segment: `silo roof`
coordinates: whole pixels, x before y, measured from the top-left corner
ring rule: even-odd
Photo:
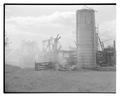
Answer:
[[[94,13],[95,10],[91,8],[83,8],[85,9],[80,9],[76,11],[79,12],[77,11],[81,12],[88,11],[93,11]]]

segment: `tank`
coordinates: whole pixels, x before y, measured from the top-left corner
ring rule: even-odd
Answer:
[[[77,10],[76,17],[76,37],[77,41],[76,39],[77,43],[77,67],[80,68],[91,68],[96,67],[96,55],[97,45],[95,25],[95,11],[92,9],[80,9],[82,10]]]

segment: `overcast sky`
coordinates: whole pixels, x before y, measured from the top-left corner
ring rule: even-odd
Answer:
[[[22,39],[23,40],[29,40],[33,41],[38,42],[39,46],[41,46],[42,39],[43,40],[47,39],[52,36],[54,37],[59,33],[61,36],[62,37],[60,41],[61,44],[63,49],[68,49],[70,45],[71,46],[74,46],[74,42],[76,33],[76,11],[79,9],[84,8],[84,6],[78,5],[63,5],[65,6],[61,5],[37,5],[6,5],[5,8],[5,29],[8,35],[9,39],[12,43],[13,46],[19,45]],[[116,25],[115,24],[116,14],[116,10],[115,5],[90,5],[86,7],[88,7],[92,8],[96,10],[96,25],[100,26],[99,27],[99,34],[102,40],[114,40],[115,38],[115,29]],[[104,43],[107,45],[111,44],[112,41],[108,41]]]

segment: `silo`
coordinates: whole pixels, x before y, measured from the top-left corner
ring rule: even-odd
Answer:
[[[77,62],[78,66],[76,67],[81,68],[92,68],[96,66],[96,51],[97,47],[95,27],[95,11],[92,9],[80,9],[82,10],[77,10],[76,19],[77,19],[76,22],[77,23],[76,26],[77,26],[76,31],[77,47]]]

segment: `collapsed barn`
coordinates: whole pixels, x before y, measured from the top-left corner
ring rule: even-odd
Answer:
[[[51,69],[58,70],[75,70],[85,68],[95,68],[99,66],[115,66],[116,62],[116,55],[115,46],[115,42],[114,40],[114,44],[112,47],[106,48],[105,49],[104,44],[98,35],[99,34],[97,31],[95,24],[95,11],[92,9],[80,9],[82,10],[77,10],[76,15],[76,48],[69,50],[61,50],[61,45],[60,47],[59,41],[61,38],[61,36],[57,35],[55,38],[51,37],[47,40],[44,40],[43,43],[44,58],[48,58],[40,62],[35,62],[35,70]],[[98,47],[101,47],[101,50],[98,50]]]

